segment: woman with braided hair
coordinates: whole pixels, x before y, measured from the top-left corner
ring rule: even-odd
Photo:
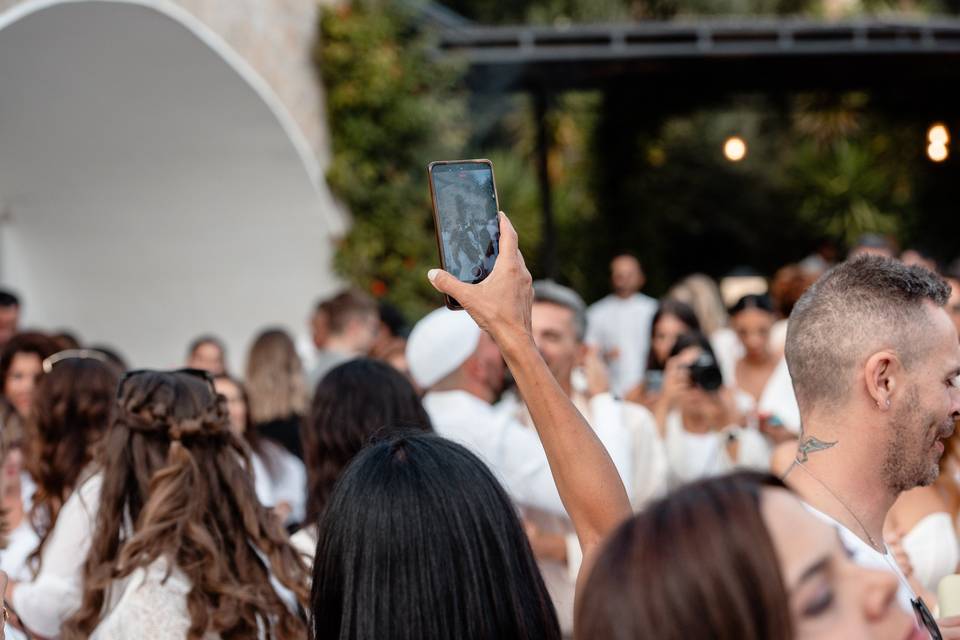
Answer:
[[[231,431],[223,399],[216,395],[210,378],[200,372],[186,370],[175,372],[141,371],[128,374],[120,381],[113,424],[105,437],[99,473],[99,504],[90,549],[82,570],[82,596],[79,608],[63,625],[62,637],[101,640],[144,638],[157,639],[266,638],[282,640],[305,637],[307,626],[295,610],[308,599],[306,566],[287,541],[281,526],[257,500],[251,478],[246,470],[247,449]]]

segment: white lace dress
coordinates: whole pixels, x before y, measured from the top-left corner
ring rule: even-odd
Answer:
[[[191,622],[186,600],[192,586],[185,575],[176,568],[165,581],[167,565],[165,560],[159,559],[145,569],[138,569],[119,587],[114,595],[116,599],[111,608],[90,636],[91,640],[184,640]],[[207,633],[204,640],[218,640],[220,635]]]

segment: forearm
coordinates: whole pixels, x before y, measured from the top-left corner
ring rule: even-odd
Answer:
[[[499,345],[538,432],[562,501],[572,521],[582,546],[592,547],[632,513],[623,483],[611,458],[594,432],[564,393],[546,365],[529,336],[521,334],[493,335]]]

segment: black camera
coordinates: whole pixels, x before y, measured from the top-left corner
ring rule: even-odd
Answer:
[[[722,373],[714,357],[709,353],[704,350],[699,356],[695,362],[688,367],[691,384],[704,390],[710,392],[718,390],[722,385],[723,381],[722,377]]]

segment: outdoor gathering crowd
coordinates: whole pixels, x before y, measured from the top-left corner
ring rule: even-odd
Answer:
[[[132,370],[110,346],[82,345],[69,333],[43,333],[20,328],[21,299],[0,291],[0,482],[6,638],[120,639],[303,638],[352,640],[657,639],[960,638],[960,619],[941,614],[937,585],[960,565],[960,436],[953,433],[960,410],[960,282],[914,251],[898,255],[879,238],[867,238],[841,263],[817,254],[766,277],[735,273],[718,284],[703,274],[686,277],[658,301],[641,294],[645,278],[638,258],[623,254],[611,260],[611,294],[588,308],[576,291],[551,281],[531,281],[508,217],[501,215],[500,255],[489,278],[471,286],[438,269],[427,274],[435,289],[459,301],[466,311],[434,310],[408,330],[398,311],[350,289],[317,304],[305,340],[271,328],[255,337],[239,378],[215,334],[200,336],[187,349],[184,370]]]

